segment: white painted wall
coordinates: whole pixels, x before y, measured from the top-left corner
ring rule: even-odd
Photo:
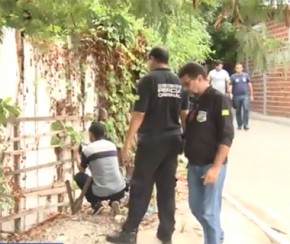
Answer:
[[[34,59],[35,50],[27,41],[25,44],[25,81],[23,89],[23,95],[21,104],[22,110],[21,117],[30,117],[51,116],[50,106],[50,95],[48,91],[50,81],[42,76],[40,70],[43,68],[41,63],[36,63]],[[15,100],[17,93],[17,61],[15,37],[15,30],[6,30],[4,35],[3,42],[0,46],[0,98],[12,97]],[[43,136],[37,139],[23,139],[21,142],[21,148],[47,148],[40,150],[27,150],[23,156],[21,164],[22,168],[34,166],[56,161],[54,150],[50,148],[50,136]],[[50,167],[21,174],[21,186],[23,189],[52,184],[56,176],[56,172],[55,167]],[[95,91],[92,70],[88,67],[86,74],[87,100],[85,106],[85,113],[95,114],[94,110],[97,103],[97,96]],[[57,196],[52,196],[51,201],[47,201],[46,197],[41,197],[35,194],[29,195],[21,200],[21,210],[34,208],[41,205],[52,204],[57,203]],[[21,124],[21,135],[32,135],[42,133],[50,132],[50,122],[26,122]],[[47,211],[37,214],[32,214],[23,218],[21,224],[22,230],[27,230],[39,222],[44,220],[49,213],[58,211],[56,207]],[[66,80],[59,78],[54,83],[54,90],[52,95],[58,99],[66,97]],[[14,221],[2,224],[3,230],[14,231]],[[73,87],[76,94],[80,92],[80,82],[74,80]],[[7,157],[5,164],[13,168],[13,157]],[[81,131],[81,123],[74,123],[74,128],[79,128]],[[2,216],[6,216],[10,210],[6,209],[2,212]],[[7,135],[13,136],[12,130],[8,128]],[[72,175],[66,173],[66,179],[72,179]],[[75,95],[73,103],[78,104],[77,99]],[[70,162],[67,166],[71,166]],[[67,154],[66,158],[70,157]]]

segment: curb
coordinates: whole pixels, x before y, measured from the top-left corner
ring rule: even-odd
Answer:
[[[258,120],[268,122],[277,124],[286,126],[290,126],[290,119],[285,117],[281,117],[271,116],[264,115],[260,113],[250,111],[250,118],[254,120]]]
[[[272,229],[269,225],[259,218],[252,212],[243,207],[242,204],[228,194],[224,193],[223,196],[224,199],[232,205],[240,212],[259,227],[270,239],[273,243],[278,244],[290,244],[290,242],[283,236],[276,231]]]

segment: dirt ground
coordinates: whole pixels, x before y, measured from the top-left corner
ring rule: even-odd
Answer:
[[[99,214],[95,216],[91,216],[91,210],[88,204],[84,204],[81,212],[73,216],[69,214],[61,214],[56,218],[32,229],[31,231],[18,235],[7,236],[4,241],[11,242],[53,242],[57,242],[67,244],[71,244],[84,243],[89,244],[102,243],[106,243],[105,238],[106,234],[119,230],[121,224],[125,219],[128,210],[124,207],[122,209],[122,214],[114,217],[109,207],[107,207]],[[139,234],[139,239],[138,243],[154,243],[155,231],[158,219],[153,207],[151,206],[142,223]],[[177,200],[179,207],[180,204],[185,205],[187,196],[187,188],[184,176],[184,167],[180,167],[179,174],[180,175],[178,183]],[[178,207],[177,212],[178,210],[177,216],[183,213],[184,209]],[[151,233],[152,241],[148,242],[148,233]],[[181,226],[176,227],[181,231],[185,227]],[[143,236],[146,235],[145,242]]]
[[[80,213],[74,216],[67,214],[59,215],[56,219],[49,221],[42,225],[36,227],[29,232],[16,236],[11,236],[5,240],[11,242],[34,242],[38,243],[45,242],[50,242],[68,244],[77,244],[81,243],[92,244],[100,243],[105,244],[105,235],[119,229],[121,224],[124,220],[127,213],[127,209],[122,207],[122,214],[114,217],[108,208],[104,209],[98,216],[91,216],[89,205],[85,205]],[[173,238],[174,243],[183,244],[202,244],[203,240],[201,228],[190,212],[188,207],[187,198],[187,186],[183,166],[179,171],[179,176],[177,190],[176,230]],[[226,234],[226,239],[225,244],[266,244],[271,243],[267,237],[252,223],[247,220],[243,215],[238,212],[230,205],[225,201],[222,215],[223,224]],[[152,209],[145,217],[140,228],[138,239],[138,244],[156,244],[160,243],[155,237],[158,220],[157,216]]]

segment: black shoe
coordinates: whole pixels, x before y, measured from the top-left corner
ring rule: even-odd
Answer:
[[[159,239],[162,243],[163,244],[172,244],[172,242],[171,238],[166,240],[163,238],[162,238],[157,234],[158,241]]]
[[[244,126],[244,130],[246,130],[246,131],[250,129],[248,126]]]
[[[93,214],[91,215],[95,215],[100,213],[103,208],[103,204],[101,202],[99,203],[98,203],[94,205],[92,205],[93,210]]]
[[[131,232],[123,231],[118,233],[110,235],[109,234],[106,238],[106,241],[111,243],[120,244],[136,244],[137,242],[137,232]]]
[[[238,128],[236,129],[241,130],[242,128],[242,126],[238,126]]]

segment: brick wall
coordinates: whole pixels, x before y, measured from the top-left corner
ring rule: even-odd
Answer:
[[[284,67],[278,67],[272,70],[264,75],[254,75],[252,78],[253,83],[254,93],[255,100],[252,105],[252,110],[258,112],[264,113],[268,115],[290,117],[290,66],[288,67],[282,66]],[[272,36],[281,40],[288,41],[289,43],[289,31],[283,22],[279,23],[273,21],[268,23],[267,22],[267,27]]]

